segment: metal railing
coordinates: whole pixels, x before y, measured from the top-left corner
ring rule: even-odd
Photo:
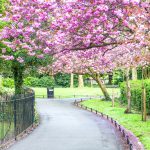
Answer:
[[[71,95],[71,94],[66,96],[64,95],[56,95],[55,93],[54,98],[57,99],[72,98],[100,98],[100,99],[105,97],[102,95],[95,95],[81,94],[75,94]],[[116,98],[119,98],[120,97],[120,93],[118,92],[113,92],[115,93],[110,93],[110,97],[112,97],[112,96]],[[45,94],[41,95],[35,95],[36,98],[47,98],[49,97]]]
[[[23,94],[19,95],[14,95],[10,96],[6,95],[0,97],[0,144],[2,144],[12,139],[16,139],[18,135],[25,131],[28,128],[33,125],[34,121],[34,105],[35,95],[33,90],[29,89],[25,89]]]

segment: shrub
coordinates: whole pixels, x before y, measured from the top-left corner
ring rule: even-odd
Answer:
[[[34,77],[28,77],[24,79],[24,85],[26,86],[33,87],[37,87],[38,85],[39,79]]]
[[[24,79],[24,86],[35,87],[53,87],[54,85],[54,80],[53,78],[48,76],[45,76],[40,78],[32,77],[28,77]],[[10,88],[14,88],[14,80],[11,78],[3,78],[2,85],[5,87]]]
[[[40,78],[38,85],[39,84],[38,86],[41,87],[53,87],[54,85],[54,79],[51,77],[44,77]]]
[[[130,81],[131,85],[131,106],[136,109],[139,110],[141,110],[142,94],[142,82],[141,80],[138,80],[134,81]],[[148,80],[144,80],[144,84],[146,89],[146,94],[147,106],[147,110],[149,110],[150,112],[150,80],[146,79]],[[124,82],[120,84],[121,95],[120,100],[123,103],[127,103],[126,92],[126,83]]]
[[[69,74],[68,74],[59,73],[55,75],[55,82],[57,86],[64,87],[70,87],[70,79],[71,75]],[[74,87],[77,87],[78,85],[78,75],[74,75]]]
[[[28,77],[24,80],[24,84],[25,86],[36,87],[53,87],[54,85],[54,79],[53,78],[48,76],[43,76],[45,77],[38,78],[32,77]]]
[[[14,88],[14,80],[11,78],[3,78],[2,81],[2,85],[5,87],[10,88]]]

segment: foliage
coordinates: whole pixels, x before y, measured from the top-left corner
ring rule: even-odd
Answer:
[[[139,80],[135,81],[130,81],[131,85],[131,105],[132,107],[137,109],[140,110],[141,110],[142,93],[142,80]],[[147,80],[143,80],[145,88],[146,88],[146,92],[147,106],[147,110],[150,111],[150,81],[148,78]],[[125,103],[125,104],[127,103],[126,94],[126,83],[124,82],[120,84],[121,95],[120,99],[121,103]]]
[[[24,84],[25,86],[36,87],[53,87],[54,85],[54,79],[53,78],[48,76],[45,76],[40,78],[32,77],[28,77],[24,79]]]
[[[1,96],[4,92],[4,88],[0,86],[0,94]]]
[[[70,83],[71,75],[69,74],[59,73],[55,75],[55,82],[56,86],[65,87],[70,87]],[[78,85],[78,76],[76,75],[74,75],[74,87],[77,87]]]
[[[133,43],[135,50],[138,47],[142,47],[147,45],[147,41],[148,33],[146,32],[148,28],[148,14],[147,12],[149,7],[148,3],[140,3],[136,0],[128,1],[110,1],[112,0],[101,1],[95,0],[97,1],[83,3],[83,0],[78,1],[62,3],[61,4],[61,8],[57,1],[52,3],[43,1],[35,0],[26,1],[10,0],[10,2],[7,6],[7,11],[6,15],[0,20],[11,22],[10,26],[7,27],[2,30],[0,38],[7,47],[3,52],[2,57],[4,60],[11,61],[17,60],[20,63],[26,63],[27,59],[35,57],[41,59],[45,58],[45,54],[55,54],[63,51],[86,50],[94,48],[98,49],[105,53],[109,49],[113,48],[119,45],[127,45],[131,46]]]
[[[9,88],[14,88],[14,80],[11,78],[3,78],[2,83],[3,86]]]
[[[40,78],[32,77],[28,77],[24,79],[24,86],[35,87],[53,87],[54,85],[54,79],[51,77],[45,76]],[[3,86],[9,88],[14,88],[14,80],[11,78],[3,78]]]
[[[118,103],[115,103],[115,107],[112,107],[112,103],[110,102],[103,101],[99,100],[90,100],[88,101],[84,101],[82,104],[85,106],[92,108],[101,112],[108,115],[114,119],[120,124],[122,125],[127,129],[133,132],[140,140],[144,145],[146,150],[149,150],[150,148],[150,135],[149,137],[150,129],[150,120],[146,122],[142,122],[141,119],[141,115],[139,114],[125,114],[124,112],[125,108],[124,107],[120,107]]]
[[[4,12],[5,10],[5,3],[8,1],[6,0],[0,0],[0,14]]]
[[[123,72],[120,70],[116,71],[114,71],[113,76],[113,84],[116,85],[118,85],[121,81],[122,83],[124,79],[123,78]]]

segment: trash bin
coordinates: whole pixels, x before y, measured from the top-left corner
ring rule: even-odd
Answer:
[[[50,98],[54,98],[54,88],[52,86],[51,88],[47,88],[47,97]]]

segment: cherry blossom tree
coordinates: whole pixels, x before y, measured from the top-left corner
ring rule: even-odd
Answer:
[[[63,55],[59,54],[58,54],[54,56],[54,61],[53,65],[50,64],[49,66],[39,69],[43,72],[48,72],[52,74],[59,73],[57,72],[72,73],[82,75],[87,74],[91,76],[98,84],[105,97],[106,100],[111,100],[111,99],[107,91],[105,86],[102,81],[101,77],[105,74],[109,74],[115,70],[120,69],[126,70],[127,88],[127,93],[128,105],[126,113],[127,112],[131,112],[130,84],[129,79],[129,72],[130,68],[132,68],[145,65],[148,62],[145,62],[144,57],[143,50],[140,50],[140,48],[138,44],[130,44],[126,45],[122,45],[117,47],[112,50],[105,53],[105,55],[97,48],[90,49],[85,51],[71,51]]]
[[[3,16],[2,16],[1,20],[6,21],[10,24],[2,29],[0,39],[4,46],[1,50],[1,59],[12,62],[11,63],[12,69],[14,75],[16,94],[20,94],[22,89],[23,83],[23,74],[25,69],[33,65],[35,66],[39,64],[41,65],[51,53],[51,43],[50,41],[52,33],[51,32],[50,27],[52,19],[52,11],[55,6],[55,3],[45,2],[41,2],[37,0],[24,1],[16,0],[10,0],[10,4],[7,4],[10,6],[7,6],[7,10]]]
[[[55,35],[55,45],[57,50],[57,48],[68,51],[87,50],[93,48],[98,48],[105,53],[110,50],[121,44],[136,43],[144,47],[149,44],[149,19],[150,15],[149,10],[149,3],[143,3],[139,1],[135,0],[127,1],[129,0],[106,0],[102,1],[94,0],[96,1],[91,1],[72,3],[68,3],[63,5],[63,7],[58,8],[54,11],[56,12],[55,16],[56,20],[54,20],[53,24],[53,28],[59,31]],[[60,44],[61,42],[61,48]]]
[[[72,52],[82,50],[87,52],[85,59],[92,52],[99,57],[110,51],[119,45],[137,44],[141,47],[148,47],[149,41],[149,5],[146,3],[142,3],[136,0],[127,1],[129,0],[109,0],[101,1],[97,0],[93,1],[78,1],[62,3],[61,1],[51,2],[40,0],[27,0],[23,1],[19,0],[10,0],[10,4],[7,9],[5,16],[3,16],[3,20],[8,21],[10,25],[2,29],[0,39],[7,48],[3,48],[1,51],[1,59],[8,61],[11,61],[15,82],[16,93],[21,93],[23,81],[23,73],[26,68],[32,65],[36,65],[39,60],[45,60],[46,57],[57,54],[64,55],[68,53],[72,54]],[[95,63],[94,71],[98,69],[97,64]],[[107,66],[107,57],[105,66]],[[91,51],[87,51],[91,49]]]

